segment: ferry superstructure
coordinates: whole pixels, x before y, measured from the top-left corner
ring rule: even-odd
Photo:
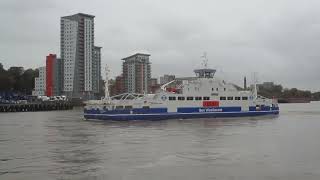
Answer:
[[[194,70],[196,77],[178,78],[166,84],[162,85],[158,92],[154,94],[143,94],[127,93],[109,97],[108,89],[106,87],[106,98],[96,101],[88,101],[84,109],[84,115],[85,119],[92,119],[118,121],[137,120],[152,120],[175,119],[204,118],[233,117],[271,115],[275,115],[279,114],[279,109],[277,99],[269,99],[258,95],[256,86],[251,90],[241,90],[234,85],[225,81],[215,77],[216,69],[204,68]]]

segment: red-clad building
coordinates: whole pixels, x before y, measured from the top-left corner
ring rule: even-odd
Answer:
[[[50,55],[46,56],[46,96],[50,97],[51,96],[61,95],[62,79],[62,73],[61,71],[62,69],[61,64],[62,66],[61,59],[57,59],[57,58],[56,54],[48,54]]]
[[[54,62],[56,58],[56,55],[54,54],[48,54],[50,55],[46,56],[46,96],[53,96],[53,73],[54,69],[53,71]]]

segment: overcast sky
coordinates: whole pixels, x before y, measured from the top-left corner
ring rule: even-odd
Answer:
[[[60,40],[60,17],[80,12],[95,15],[95,45],[102,46],[102,64],[109,64],[113,75],[121,74],[121,58],[125,57],[137,52],[150,53],[152,65],[152,77],[158,77],[163,74],[175,74],[179,76],[193,76],[193,68],[201,66],[201,56],[206,50],[209,61],[209,66],[218,70],[218,75],[238,84],[242,83],[242,78],[246,75],[249,80],[254,72],[258,72],[258,78],[260,82],[271,81],[282,84],[286,87],[296,87],[304,89],[320,90],[320,0],[197,0],[192,1],[186,0],[63,0],[0,0],[0,61],[7,68],[11,66],[21,66],[34,68],[45,65],[45,56],[50,53],[60,54],[59,46]]]

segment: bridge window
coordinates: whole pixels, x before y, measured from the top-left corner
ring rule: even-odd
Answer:
[[[169,97],[169,99],[170,101],[175,100],[176,100],[176,97]]]
[[[210,97],[203,97],[203,100],[210,100]]]
[[[202,100],[202,97],[195,97],[195,100]]]
[[[178,97],[178,100],[185,100],[185,97]]]
[[[227,100],[233,100],[233,97],[228,97]]]
[[[239,97],[235,97],[235,100],[241,100],[241,98]]]
[[[187,97],[187,100],[193,100],[193,97]]]
[[[243,98],[242,96],[242,100],[248,100],[248,97],[244,96]]]
[[[226,100],[226,97],[222,96],[221,95],[220,100]]]

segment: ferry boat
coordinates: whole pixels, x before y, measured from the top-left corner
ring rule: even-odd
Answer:
[[[127,93],[109,97],[109,92],[107,88],[103,99],[94,101],[87,101],[84,110],[84,118],[88,119],[117,121],[140,120],[154,120],[177,119],[204,118],[235,117],[270,115],[279,115],[279,109],[277,99],[269,99],[258,95],[256,86],[251,90],[244,90],[215,76],[216,70],[208,68],[205,65],[205,68],[193,70],[197,76],[193,77],[178,78],[161,86],[158,92],[154,94],[147,94]],[[106,80],[106,87],[108,86],[108,80]],[[106,73],[108,78],[108,69]]]

